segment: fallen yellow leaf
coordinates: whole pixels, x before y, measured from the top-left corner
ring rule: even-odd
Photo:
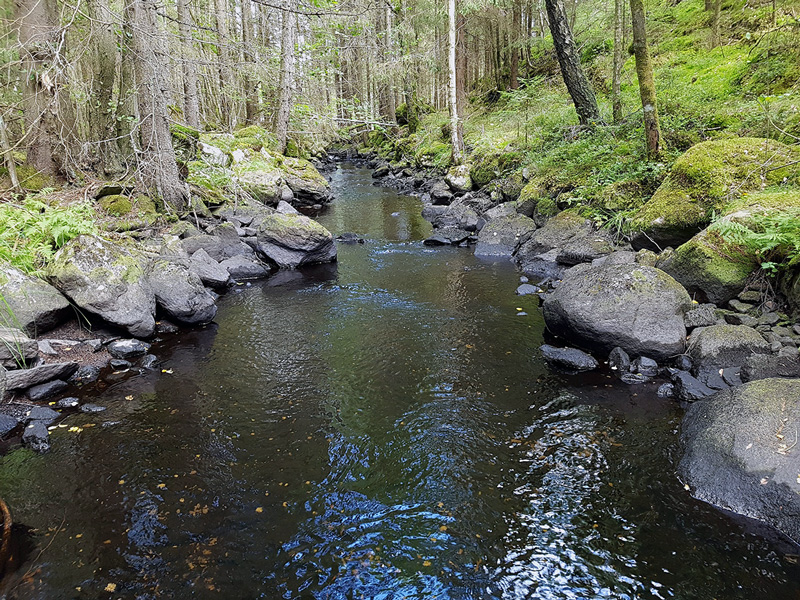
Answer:
[[[115,592],[117,587],[115,583],[108,583],[105,588],[105,591],[110,592]]]

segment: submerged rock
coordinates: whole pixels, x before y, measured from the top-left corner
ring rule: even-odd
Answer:
[[[50,448],[49,433],[45,424],[40,421],[33,421],[24,428],[22,439],[23,444],[35,451],[39,453],[46,453]]]
[[[795,432],[800,430],[800,381],[795,379],[779,379],[772,378],[752,382],[717,393],[714,397],[689,407],[683,419],[681,439],[686,451],[679,465],[679,473],[694,497],[724,509],[762,521],[776,528],[794,541],[800,544],[800,468],[797,451],[792,446]]]
[[[435,231],[432,235],[423,241],[423,245],[430,246],[453,245],[459,245],[471,239],[471,232],[455,227],[447,227]]]
[[[686,337],[684,314],[691,306],[691,300],[683,287],[663,271],[639,265],[624,264],[605,266],[586,266],[567,276],[543,304],[543,312],[546,325],[554,334],[584,347],[606,353],[618,346],[633,355],[648,355],[659,361],[684,352]]]

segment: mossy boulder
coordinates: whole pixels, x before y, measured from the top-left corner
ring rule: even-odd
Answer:
[[[179,161],[186,162],[197,159],[198,144],[200,140],[200,134],[199,130],[183,125],[173,123],[170,126],[171,137],[174,150]]]
[[[110,242],[94,236],[82,235],[69,242],[57,252],[47,271],[48,280],[80,309],[97,315],[112,324],[128,330],[134,337],[148,337],[153,334],[155,327],[154,315],[156,304],[154,293],[145,275],[147,261],[143,254],[131,246]]]
[[[283,214],[275,213],[264,218],[260,224],[257,236],[259,254],[270,262],[283,269],[293,269],[303,265],[336,261],[337,252],[332,234],[324,227],[317,222],[301,214]]]
[[[69,319],[73,312],[67,299],[56,289],[45,281],[28,275],[8,264],[0,264],[0,321],[0,325],[9,326],[21,329],[31,336],[44,332]]]
[[[721,392],[706,400],[692,404],[683,418],[681,440],[685,451],[678,468],[681,478],[695,498],[729,511],[765,522],[785,534],[796,543],[800,543],[800,467],[796,448],[792,448],[796,431],[800,430],[800,379],[771,378],[755,381]]]
[[[466,192],[472,190],[472,181],[470,177],[470,169],[469,165],[458,165],[451,168],[445,176],[445,181],[453,192]]]
[[[704,142],[692,147],[674,163],[670,173],[649,201],[636,212],[630,222],[633,235],[632,242],[635,248],[648,247],[653,249],[681,245],[710,223],[712,213],[719,210],[745,192],[757,190],[766,185],[782,183],[785,177],[791,183],[798,183],[799,170],[788,165],[800,160],[800,149],[767,139],[757,138],[734,138]]]
[[[508,173],[514,170],[520,166],[522,159],[521,153],[514,151],[508,151],[493,149],[487,149],[488,150],[474,151],[472,158],[472,164],[470,170],[470,175],[474,184],[479,187],[485,186],[493,180],[499,178]]]
[[[614,347],[620,347],[632,356],[645,356],[658,360],[666,359],[684,352],[686,337],[684,314],[692,305],[689,295],[683,287],[671,277],[659,269],[633,264],[585,267],[569,271],[561,283],[544,302],[543,313],[547,328],[555,335],[583,347],[607,355]]]
[[[311,205],[329,202],[332,198],[328,182],[310,162],[302,158],[284,157],[280,164],[284,174],[285,182],[292,191],[298,204],[306,204]]]
[[[725,241],[713,226],[696,235],[691,239],[677,248],[668,258],[659,264],[660,268],[671,275],[699,300],[721,305],[733,298],[744,289],[747,279],[758,266],[755,256],[745,248]]]
[[[18,179],[22,188],[27,192],[37,193],[47,188],[55,187],[56,183],[54,178],[38,171],[35,168],[28,165],[20,165],[16,167]]]
[[[133,207],[133,205],[129,197],[122,195],[117,194],[113,195],[107,195],[100,198],[99,203],[101,208],[110,215],[117,217],[129,214]]]
[[[724,324],[701,328],[693,333],[687,352],[693,361],[695,372],[702,368],[715,367],[731,367],[743,365],[747,358],[753,354],[762,354],[770,352],[770,346],[758,331],[748,326]]]
[[[249,171],[239,176],[239,183],[244,190],[248,193],[256,200],[268,206],[277,206],[278,202],[282,199],[284,188],[288,189],[284,182],[283,171],[275,166],[270,164],[260,165],[259,170]]]

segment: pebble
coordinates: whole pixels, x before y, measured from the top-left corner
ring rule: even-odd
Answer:
[[[98,413],[106,410],[106,407],[101,406],[92,403],[88,403],[81,406],[80,411],[84,413]]]

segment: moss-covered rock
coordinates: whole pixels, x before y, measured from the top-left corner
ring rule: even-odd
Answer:
[[[173,148],[175,149],[176,156],[182,163],[197,159],[198,144],[200,140],[200,134],[199,130],[183,125],[172,123],[170,127]]]
[[[21,186],[25,191],[35,193],[39,192],[47,188],[53,187],[57,184],[53,178],[36,170],[35,168],[28,165],[19,165],[16,168],[18,178]]]
[[[294,194],[298,203],[303,204],[317,204],[329,202],[331,198],[330,189],[327,181],[310,162],[301,158],[285,157],[280,162],[285,181]]]
[[[119,217],[130,213],[133,207],[131,200],[126,196],[117,194],[104,196],[99,201],[100,207],[111,216]]]
[[[69,302],[54,287],[39,279],[28,275],[8,264],[0,263],[0,324],[23,329],[28,335],[33,336],[51,329],[69,318],[73,314]]]
[[[636,248],[683,244],[709,223],[713,212],[719,210],[745,192],[757,190],[765,184],[779,184],[786,179],[795,184],[800,176],[797,169],[787,165],[800,160],[800,150],[773,140],[758,138],[736,138],[704,142],[691,148],[675,162],[669,175],[648,202],[638,210],[629,223],[634,233],[633,242]]]
[[[260,224],[258,234],[258,253],[280,268],[291,269],[308,264],[331,262],[336,260],[337,253],[332,234],[324,227],[317,222],[301,214],[283,214],[275,213],[265,217]]]
[[[493,180],[501,177],[505,174],[514,170],[520,166],[522,159],[521,153],[517,152],[510,152],[493,149],[476,150],[471,157],[472,163],[470,171],[470,175],[475,185],[481,187],[486,185]]]
[[[712,226],[696,235],[687,242],[678,247],[670,257],[658,265],[660,268],[671,275],[693,295],[697,295],[699,300],[706,301],[721,305],[734,297],[744,289],[747,279],[754,270],[758,268],[756,257],[745,248],[725,241]]]

